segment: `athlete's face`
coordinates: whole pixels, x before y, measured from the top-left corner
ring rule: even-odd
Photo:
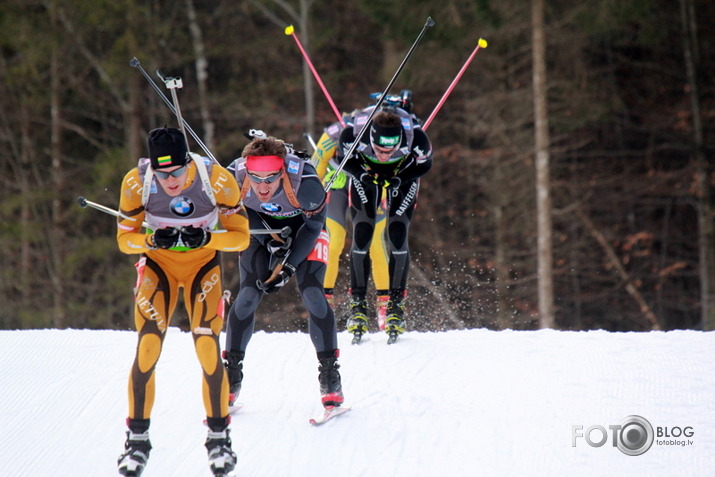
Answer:
[[[250,181],[251,188],[258,197],[261,202],[266,202],[270,200],[278,189],[281,183],[280,179],[281,175],[281,170],[269,171],[254,171],[246,170]]]
[[[182,166],[177,166],[159,169],[154,171],[154,174],[157,180],[163,189],[168,195],[173,197],[179,195],[181,191],[185,188],[187,180],[187,165]]]
[[[377,161],[382,163],[387,162],[395,151],[395,147],[390,148],[386,148],[373,144],[372,147],[375,154]]]

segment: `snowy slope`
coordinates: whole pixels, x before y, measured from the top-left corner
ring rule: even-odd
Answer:
[[[353,411],[317,429],[308,424],[308,418],[320,414],[316,360],[308,336],[300,333],[256,333],[247,353],[241,411],[232,421],[233,446],[239,458],[237,476],[371,476],[705,476],[715,474],[715,333],[691,331],[632,333],[534,331],[526,332],[470,330],[438,333],[408,333],[395,345],[387,346],[383,335],[374,334],[361,346],[350,346],[350,336],[341,332],[343,385]],[[126,406],[126,377],[133,358],[136,334],[117,331],[38,330],[34,331],[0,331],[0,477],[112,476],[124,441]],[[200,399],[200,371],[189,335],[172,328],[166,341],[157,376],[157,398],[150,431],[154,447],[144,477],[209,477],[204,441],[203,408]],[[656,431],[692,429],[691,437],[665,440],[670,443],[691,441],[692,445],[666,445],[660,437],[644,455],[628,456],[612,445],[610,433],[604,446],[592,447],[580,436],[572,447],[573,426],[610,428],[634,413],[648,420]],[[597,430],[588,435],[593,443],[601,439]]]

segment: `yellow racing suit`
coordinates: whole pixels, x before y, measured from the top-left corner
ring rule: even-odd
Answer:
[[[141,160],[140,165],[127,173],[122,181],[117,236],[118,247],[123,253],[141,255],[137,265],[138,276],[135,291],[134,322],[139,335],[135,359],[131,369],[128,386],[130,419],[149,419],[155,398],[155,367],[160,355],[164,338],[177,304],[179,289],[183,288],[183,298],[187,311],[197,356],[203,372],[203,400],[207,417],[220,418],[228,416],[228,380],[220,354],[219,335],[223,327],[223,295],[219,251],[241,251],[247,247],[250,240],[247,217],[239,210],[240,191],[234,177],[225,168],[204,158],[215,202],[204,190],[195,162],[188,163],[186,185],[178,197],[170,197],[164,193],[156,178],[152,178],[151,189],[148,200],[143,198],[147,160]],[[156,249],[147,242],[152,229],[172,226],[177,228],[189,225],[205,228],[211,231],[210,239],[203,247],[192,249],[180,246],[167,249]]]

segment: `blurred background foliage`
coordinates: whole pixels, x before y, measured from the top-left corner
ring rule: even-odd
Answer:
[[[154,127],[177,124],[174,116],[130,61],[135,56],[150,75],[157,70],[184,79],[179,94],[183,115],[224,166],[240,155],[248,128],[259,128],[309,151],[305,132],[316,138],[336,117],[311,76],[306,77],[301,53],[283,29],[291,23],[338,107],[344,112],[370,104],[369,94],[383,90],[429,15],[435,20],[391,91],[413,90],[415,114],[426,119],[482,36],[490,44],[477,55],[428,131],[435,150],[433,170],[424,178],[410,236],[413,262],[410,273],[408,319],[413,330],[437,330],[475,327],[529,329],[537,327],[537,301],[531,5],[528,0],[417,0],[330,2],[322,0],[170,1],[5,0],[0,5],[0,278],[0,328],[132,328],[133,257],[117,252],[114,218],[76,205],[78,195],[115,209],[122,177],[145,152],[145,134]],[[554,280],[557,327],[564,329],[646,330],[654,328],[645,311],[653,312],[659,329],[702,328],[698,208],[710,201],[698,179],[698,151],[705,157],[706,187],[712,186],[713,137],[715,120],[715,24],[715,3],[704,0],[596,0],[589,2],[546,0],[547,71],[554,228]],[[293,284],[260,305],[257,329],[304,330],[307,316]],[[343,255],[336,310],[342,325],[347,302],[347,257]],[[235,293],[238,281],[235,254],[225,254],[224,282]],[[177,312],[173,324],[185,327],[183,312]],[[634,290],[644,298],[648,310],[634,299]],[[688,61],[694,66],[694,79],[688,77]]]

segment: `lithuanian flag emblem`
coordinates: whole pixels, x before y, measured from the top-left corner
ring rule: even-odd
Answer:
[[[171,155],[165,155],[167,156],[162,156],[157,158],[157,162],[159,166],[163,166],[170,165],[172,161]]]

